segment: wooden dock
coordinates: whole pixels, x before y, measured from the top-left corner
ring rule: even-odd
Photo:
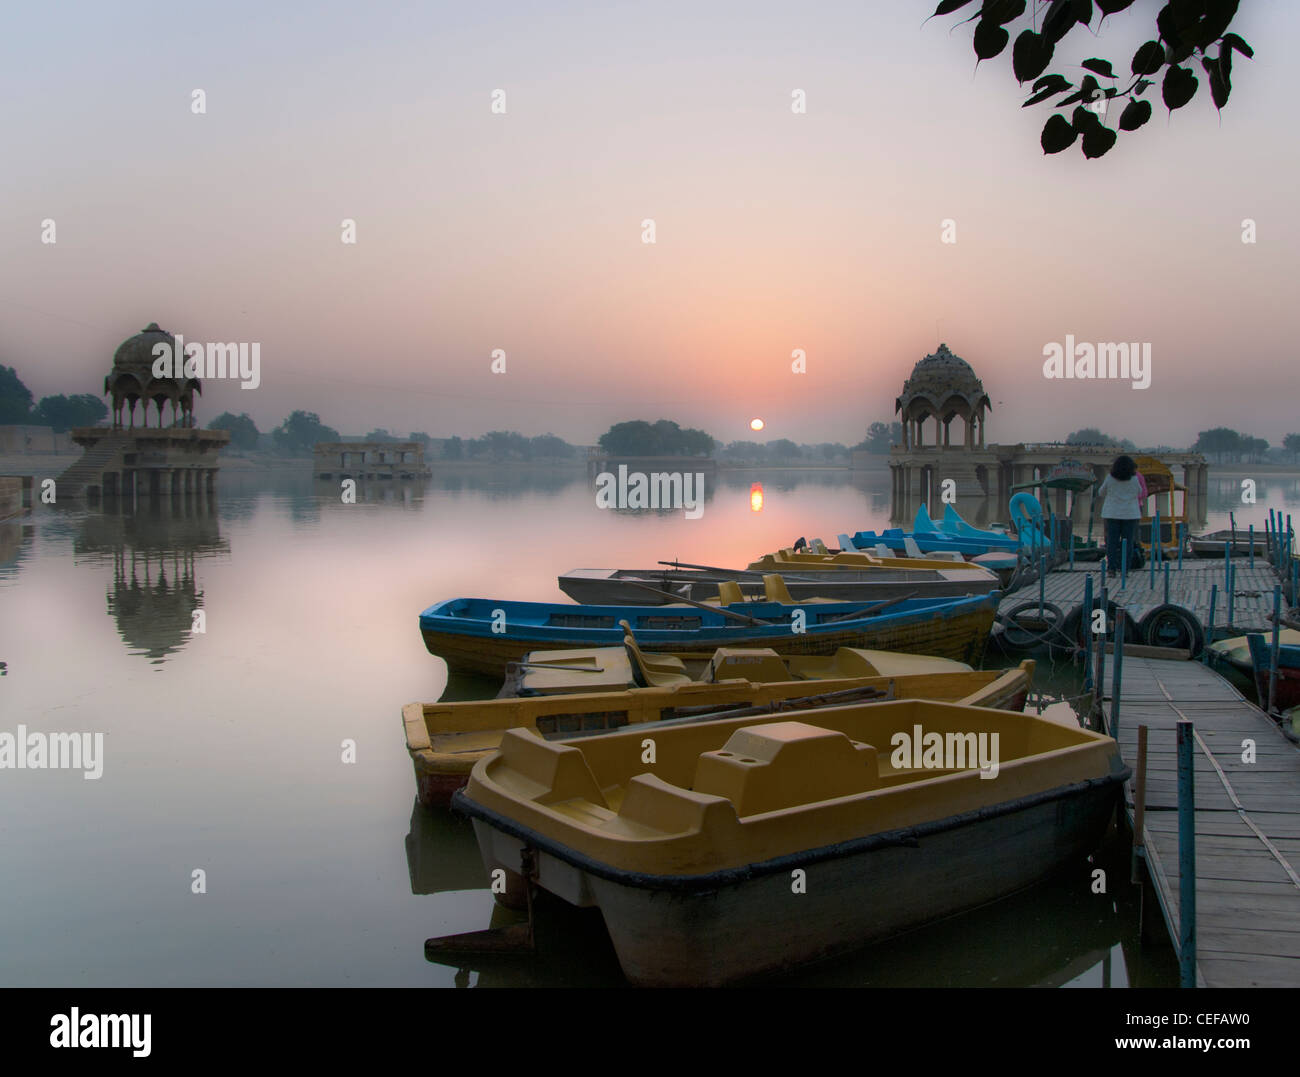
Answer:
[[[1218,586],[1215,613],[1215,638],[1271,629],[1274,587],[1279,583],[1275,569],[1264,557],[1256,557],[1252,568],[1247,558],[1232,558],[1234,578],[1232,609],[1233,631],[1226,633],[1229,601],[1225,588],[1225,568],[1223,559],[1185,559],[1180,570],[1175,560],[1169,563],[1169,602],[1192,611],[1202,626],[1207,625],[1212,587]],[[1136,624],[1147,612],[1165,602],[1164,568],[1157,566],[1153,587],[1148,566],[1129,573],[1122,589],[1119,576],[1110,578],[1108,598],[1123,607]],[[1076,562],[1074,566],[1063,565],[1048,572],[1044,587],[1045,601],[1058,607],[1064,615],[1083,604],[1086,575],[1092,574],[1094,601],[1100,597],[1100,564]],[[1018,606],[1038,599],[1039,585],[1036,581],[1005,595],[999,604],[999,616]]]
[[[1179,948],[1179,875],[1176,722],[1186,718],[1195,724],[1195,801],[1197,984],[1211,987],[1300,986],[1300,794],[1300,752],[1262,711],[1248,702],[1227,681],[1201,663],[1137,657],[1126,650],[1123,658],[1118,737],[1125,762],[1136,766],[1138,725],[1148,726],[1144,833],[1145,859],[1176,952]],[[1112,656],[1108,655],[1102,711],[1108,730],[1112,728]],[[1132,825],[1135,780],[1126,783],[1126,811]],[[1254,741],[1254,762],[1243,761],[1245,741]]]

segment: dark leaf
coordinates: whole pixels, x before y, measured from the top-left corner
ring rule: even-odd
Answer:
[[[1142,96],[1147,88],[1152,85],[1152,81],[1147,79],[1139,79],[1135,85],[1133,92],[1135,96]]]
[[[1022,15],[1026,8],[1026,0],[986,0],[982,10],[982,19],[999,25],[1003,25]]]
[[[1077,102],[1090,102],[1097,96],[1098,84],[1093,75],[1087,75],[1083,80],[1078,91],[1059,103],[1058,108]]]
[[[1082,142],[1082,150],[1085,157],[1090,159],[1102,156],[1116,143],[1117,135],[1115,131],[1098,123],[1097,125],[1091,126],[1084,132]]]
[[[1051,43],[1032,30],[1026,29],[1017,38],[1013,47],[1013,71],[1018,81],[1022,83],[1041,74],[1051,60],[1054,49]]]
[[[1204,16],[1195,28],[1196,45],[1204,51],[1224,34],[1237,12],[1239,0],[1208,0]]]
[[[1192,99],[1199,85],[1199,81],[1190,69],[1174,65],[1170,67],[1162,84],[1162,96],[1165,104],[1171,111],[1184,106]]]
[[[1059,42],[1076,23],[1076,14],[1071,4],[1071,0],[1053,0],[1052,6],[1048,10],[1043,20],[1041,34],[1053,45]]]
[[[1092,0],[1072,0],[1072,8],[1076,21],[1086,27],[1091,21],[1092,15]]]
[[[1226,85],[1230,86],[1232,62],[1232,49],[1226,46],[1221,46],[1218,57],[1218,62],[1222,77]]]
[[[1072,126],[1078,132],[1086,134],[1092,127],[1101,125],[1101,121],[1098,115],[1090,109],[1080,106],[1076,106],[1072,114]]]
[[[1027,107],[1038,103],[1060,92],[1057,88],[1050,88],[1033,95],[1022,104],[1022,107]]]
[[[1175,8],[1175,4],[1171,1],[1162,8],[1157,17],[1157,28],[1162,40],[1172,49],[1177,47],[1181,39],[1178,17]]]
[[[1068,89],[1073,85],[1061,75],[1053,73],[1037,80],[1033,86],[1033,91],[1042,91],[1050,88],[1051,92]]]
[[[1005,47],[1009,40],[1009,32],[1002,26],[982,20],[977,26],[974,35],[974,48],[978,58],[984,60],[997,56]]]
[[[1152,114],[1152,107],[1150,101],[1141,101],[1131,100],[1120,115],[1119,126],[1122,130],[1129,131],[1135,130],[1147,122]]]
[[[972,0],[942,0],[931,17],[945,15],[953,12],[967,5]]]
[[[1077,133],[1069,122],[1062,115],[1055,114],[1047,121],[1040,138],[1040,142],[1045,153],[1050,154],[1058,153],[1071,146],[1077,137]]]
[[[1095,58],[1092,58],[1082,61],[1081,66],[1086,69],[1094,72],[1105,77],[1114,78],[1114,76],[1110,62],[1106,60]]]
[[[1097,5],[1104,15],[1114,14],[1131,6],[1134,0],[1097,0]]]
[[[1148,75],[1157,73],[1165,62],[1165,51],[1160,42],[1152,40],[1145,43],[1135,52],[1132,62],[1132,74],[1137,75]]]
[[[1221,110],[1227,102],[1230,91],[1230,87],[1224,82],[1217,60],[1212,60],[1206,57],[1202,57],[1201,62],[1208,78],[1211,93],[1216,109]]]
[[[1223,45],[1229,48],[1240,52],[1248,58],[1253,58],[1254,53],[1252,48],[1241,38],[1236,33],[1228,33],[1223,36]]]

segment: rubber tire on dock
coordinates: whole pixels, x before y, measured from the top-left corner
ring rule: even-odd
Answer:
[[[1080,648],[1087,646],[1093,639],[1090,629],[1091,616],[1086,627],[1084,621],[1083,604],[1081,603],[1070,611],[1062,631]],[[1140,625],[1125,611],[1124,639],[1131,644],[1144,638],[1141,633]],[[1114,601],[1108,601],[1106,609],[1106,620],[1107,626],[1106,639],[1113,642],[1119,607]],[[1101,599],[1094,596],[1092,608],[1094,611],[1101,608]]]
[[[1205,632],[1195,614],[1183,607],[1173,604],[1162,604],[1152,609],[1143,617],[1139,627],[1142,643],[1151,646],[1169,647],[1189,650],[1191,657],[1195,658],[1200,654],[1205,643]]]
[[[1022,603],[997,618],[1003,626],[1002,643],[1013,650],[1027,650],[1037,645],[1060,646],[1062,642],[1060,635],[1065,616],[1059,607],[1049,602],[1042,605],[1042,619],[1045,624],[1041,629],[1036,625],[1032,628],[1021,626],[1019,619],[1022,614],[1032,614],[1034,621],[1038,620],[1039,604],[1036,600]]]

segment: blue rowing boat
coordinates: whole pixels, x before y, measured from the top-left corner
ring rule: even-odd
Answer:
[[[420,630],[428,651],[444,659],[452,671],[504,677],[508,663],[521,660],[532,650],[623,645],[622,621],[628,621],[639,644],[645,648],[687,656],[710,655],[719,647],[767,647],[782,655],[831,655],[844,646],[939,656],[978,666],[990,633],[1000,592],[960,598],[910,598],[868,605],[812,599],[792,605],[766,601],[740,602],[707,608],[683,604],[652,606],[589,605],[520,602],[461,597],[433,605],[420,614]]]

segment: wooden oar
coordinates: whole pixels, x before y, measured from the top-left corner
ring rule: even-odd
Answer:
[[[587,667],[525,661],[519,660],[515,664],[519,666],[577,672],[595,673],[604,672],[604,667]]]
[[[764,573],[754,570],[737,570],[701,565],[693,565],[679,562],[659,561],[659,564],[674,567],[719,573],[730,577],[752,577],[760,580]],[[823,582],[814,577],[803,575],[798,575],[782,571],[775,572],[785,578],[801,582]]]
[[[773,623],[732,611],[721,605],[715,606],[710,605],[680,596],[675,596],[677,601],[708,611],[717,612],[726,617],[744,622],[752,625],[769,626]],[[623,580],[624,585],[652,592],[659,595],[663,595],[662,591],[650,586],[636,583],[633,581]]]

